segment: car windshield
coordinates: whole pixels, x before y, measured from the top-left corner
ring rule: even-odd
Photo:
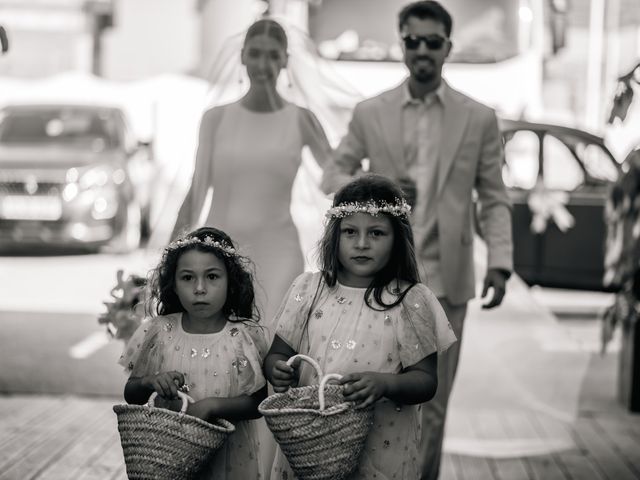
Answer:
[[[370,61],[401,61],[402,55],[397,28],[397,16],[407,0],[324,0],[309,4],[309,34],[319,47],[320,54],[328,59]],[[454,19],[452,36],[453,48],[448,61],[455,63],[493,63],[513,57],[522,49],[527,48],[530,43],[532,12],[528,1],[498,0],[446,1],[446,7]],[[377,12],[369,16],[368,12]]]
[[[23,145],[43,145],[85,150],[99,152],[117,148],[121,144],[117,118],[114,110],[105,108],[57,107],[22,107],[6,109],[0,112],[0,145],[10,146]]]
[[[615,161],[602,146],[583,137],[567,132],[557,131],[553,133],[546,131],[542,142],[543,172],[543,181],[546,188],[570,191],[586,184],[591,185],[605,184],[616,180],[618,172]],[[503,173],[505,183],[508,187],[527,189],[533,188],[540,172],[540,138],[536,132],[529,130],[518,130],[505,133],[505,166]]]

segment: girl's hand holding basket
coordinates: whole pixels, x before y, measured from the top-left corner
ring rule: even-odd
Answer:
[[[388,375],[376,372],[363,372],[361,373],[354,373],[343,376],[340,380],[340,384],[345,386],[343,392],[345,400],[356,404],[355,408],[359,409],[371,407],[382,397],[386,396],[389,388],[386,379]]]
[[[162,397],[168,399],[174,399],[178,398],[179,388],[185,384],[184,376],[181,372],[174,371],[164,372],[154,375],[145,376],[141,380],[141,384],[142,386],[152,390]]]
[[[281,360],[276,361],[273,367],[271,383],[275,392],[280,393],[286,392],[291,387],[297,385],[299,375],[298,368],[301,360],[295,356],[286,362]]]

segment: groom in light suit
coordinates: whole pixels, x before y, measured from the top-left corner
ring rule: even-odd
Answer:
[[[399,182],[413,206],[412,221],[417,255],[423,281],[434,291],[446,312],[459,341],[438,359],[438,391],[435,398],[422,406],[422,480],[438,478],[447,405],[457,367],[467,303],[475,294],[473,247],[474,231],[474,194],[478,200],[480,233],[488,247],[487,270],[483,287],[482,298],[491,290],[493,295],[483,307],[492,308],[500,304],[505,293],[506,282],[512,270],[511,208],[502,178],[503,148],[494,111],[451,88],[442,78],[442,67],[451,49],[452,16],[436,1],[419,1],[406,6],[399,14],[398,25],[403,47],[404,60],[411,76],[399,86],[360,103],[355,108],[348,132],[337,149],[333,160],[325,169],[322,185],[326,193],[333,192],[353,178],[362,167],[362,159],[368,159],[371,172],[385,175]]]

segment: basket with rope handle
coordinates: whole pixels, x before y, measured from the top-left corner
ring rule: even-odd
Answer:
[[[353,403],[345,401],[343,395],[344,386],[327,384],[330,380],[341,379],[341,374],[323,374],[319,365],[315,360],[305,355],[294,355],[286,363],[291,366],[296,359],[304,360],[313,366],[320,380],[319,385],[315,385],[290,388],[287,392],[271,395],[260,404],[258,408],[288,461],[290,466],[300,480],[343,480],[357,468],[362,450],[373,421],[373,407],[356,409]]]
[[[128,478],[138,480],[156,479],[169,480],[189,480],[195,478],[218,448],[222,446],[229,434],[235,431],[234,425],[223,419],[217,419],[211,423],[185,413],[189,402],[195,401],[180,390],[178,394],[182,401],[181,411],[177,412],[163,408],[155,407],[154,403],[157,393],[153,391],[146,405],[116,405],[112,408],[117,415],[118,425]]]

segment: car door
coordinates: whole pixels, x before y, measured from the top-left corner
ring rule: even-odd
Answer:
[[[502,132],[505,143],[505,163],[503,169],[503,178],[513,205],[512,216],[513,250],[514,270],[526,282],[530,284],[538,283],[541,266],[542,237],[533,233],[531,229],[532,215],[528,205],[528,198],[536,183],[540,170],[540,138],[535,131],[519,129]]]
[[[503,174],[513,205],[514,269],[527,283],[553,287],[573,288],[599,290],[603,288],[605,227],[604,207],[611,182],[617,178],[619,167],[610,153],[597,138],[578,131],[550,126],[543,127],[534,125],[529,129],[523,127],[503,132],[505,140],[505,163]],[[551,210],[562,216],[568,213],[574,224],[569,228],[561,229],[551,215],[539,233],[533,232],[532,225],[534,214],[529,202],[533,193],[547,205],[554,205]]]
[[[608,151],[599,143],[594,142],[588,137],[565,131],[546,131],[541,137],[541,169],[546,195],[565,196],[567,201],[563,208],[573,217],[573,226],[562,231],[554,221],[550,221],[542,235],[542,243],[540,247],[540,265],[537,282],[542,285],[593,290],[603,290],[604,256],[606,229],[604,210],[610,184],[617,178],[618,170],[616,162]]]

